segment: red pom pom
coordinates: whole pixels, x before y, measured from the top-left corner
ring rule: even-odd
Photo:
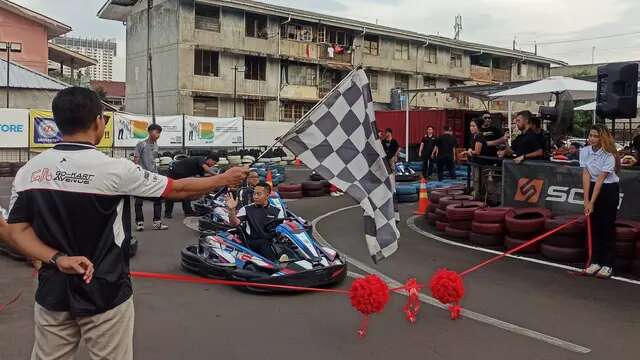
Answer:
[[[430,281],[430,287],[434,298],[445,304],[458,304],[464,295],[464,289],[462,277],[457,272],[444,269],[439,269]]]
[[[389,299],[389,289],[386,283],[376,275],[369,275],[365,277],[354,280],[350,290],[350,297],[352,306],[365,316],[381,312],[384,308]]]

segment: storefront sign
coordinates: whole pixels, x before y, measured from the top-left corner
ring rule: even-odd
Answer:
[[[29,111],[25,109],[0,109],[0,148],[24,148],[28,147],[29,138],[28,134],[29,128]]]

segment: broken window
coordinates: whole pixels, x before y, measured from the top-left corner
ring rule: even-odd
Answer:
[[[245,35],[249,37],[259,38],[264,39],[268,39],[267,20],[267,16],[263,15],[256,14],[250,13],[245,13]]]
[[[410,45],[408,41],[405,41],[397,40],[396,39],[394,59],[405,60],[409,60],[409,51]]]
[[[195,28],[198,29],[211,31],[220,32],[220,8],[218,7],[203,4],[199,3],[195,3]]]
[[[317,86],[317,76],[316,67],[314,66],[298,64],[282,64],[282,79],[283,83],[292,85],[313,86]]]
[[[452,50],[450,58],[450,67],[458,68],[462,67],[462,54],[457,52],[453,52]]]
[[[378,73],[374,72],[369,72],[367,73],[368,77],[370,86],[370,88],[372,92],[376,92],[378,89]]]
[[[398,88],[408,89],[409,87],[409,75],[403,74],[395,74],[395,87]]]
[[[219,73],[219,54],[218,52],[196,49],[194,52],[194,75],[213,76],[217,77]]]
[[[352,46],[353,42],[353,38],[352,34],[347,32],[343,30],[325,29],[326,34],[325,39],[327,43],[345,46]]]
[[[365,35],[364,38],[363,49],[363,53],[372,55],[377,56],[379,55],[379,37],[374,35]]]
[[[209,97],[199,98],[193,98],[193,116],[201,116],[218,117],[218,97],[207,98]]]
[[[266,81],[266,58],[262,57],[249,56],[245,56],[245,79],[250,80],[255,80]]]
[[[437,47],[433,46],[427,46],[426,48],[426,52],[425,61],[428,63],[437,64]]]
[[[261,121],[265,121],[265,103],[260,100],[245,100],[244,103],[245,106],[244,117],[245,120]]]
[[[297,122],[312,108],[311,104],[300,102],[282,102],[280,108],[280,115],[281,113],[280,121],[287,122]]]
[[[288,24],[282,25],[281,34],[281,38],[300,41],[311,42],[313,41],[313,27],[309,25]]]

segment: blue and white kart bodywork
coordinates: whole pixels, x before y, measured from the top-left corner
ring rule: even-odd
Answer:
[[[416,173],[413,169],[401,162],[397,162],[395,165],[395,180],[399,182],[405,182],[416,181],[420,179],[420,174]]]
[[[242,231],[235,229],[225,231],[205,232],[200,236],[199,244],[186,247],[182,252],[182,265],[186,270],[203,276],[269,284],[309,287],[327,286],[342,282],[346,276],[347,264],[334,249],[322,246],[313,238],[309,227],[304,220],[287,210],[284,202],[274,192],[270,199],[270,204],[283,210],[287,217],[279,221],[282,222],[275,227],[275,237],[272,246],[278,257],[286,254],[289,260],[285,262],[272,261],[253,251],[246,245]]]

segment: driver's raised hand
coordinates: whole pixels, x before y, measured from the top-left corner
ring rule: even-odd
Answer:
[[[233,194],[229,193],[228,192],[225,196],[226,204],[229,209],[236,209],[236,208],[238,204],[238,200],[234,198]]]
[[[222,176],[224,176],[227,187],[228,186],[234,187],[240,185],[244,179],[249,175],[249,169],[246,165],[245,167],[235,167],[231,168],[224,172]]]

